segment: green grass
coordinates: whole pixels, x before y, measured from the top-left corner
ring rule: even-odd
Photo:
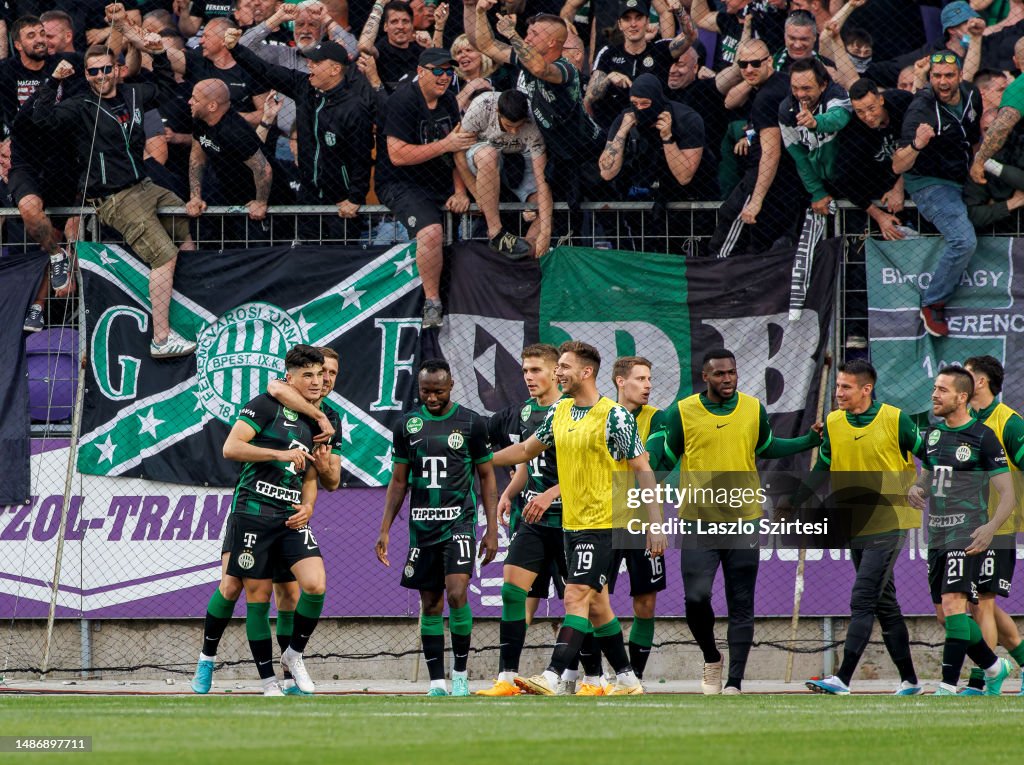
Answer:
[[[427,699],[423,697],[333,697],[270,699],[259,697],[0,697],[0,735],[93,736],[93,753],[0,755],[0,762],[46,761],[159,764],[228,763],[235,765],[336,762],[342,765],[421,763],[441,765],[516,763],[530,765],[680,762],[878,764],[944,760],[960,751],[974,763],[1021,762],[1019,727],[1024,699],[893,697],[748,696],[740,698],[650,695],[642,698],[602,699]]]

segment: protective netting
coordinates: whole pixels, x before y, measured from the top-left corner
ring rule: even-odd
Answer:
[[[507,3],[181,3],[22,3],[5,21],[9,56],[0,66],[4,261],[30,275],[1,283],[13,330],[4,338],[12,376],[28,379],[4,437],[33,439],[11,465],[32,464],[0,508],[0,594],[5,672],[191,672],[200,646],[200,621],[219,576],[219,556],[238,466],[220,453],[237,411],[282,374],[284,353],[298,341],[333,348],[341,358],[338,382],[326,402],[341,422],[341,488],[320,494],[313,523],[329,574],[324,616],[308,652],[341,677],[417,673],[419,598],[373,555],[390,470],[391,427],[416,401],[415,369],[422,359],[441,355],[453,366],[456,402],[487,417],[527,400],[518,354],[529,343],[580,339],[597,346],[604,360],[601,391],[612,396],[611,360],[635,354],[653,361],[652,404],[663,409],[703,387],[699,366],[705,350],[724,345],[737,354],[741,390],[762,400],[778,437],[799,436],[831,409],[836,364],[868,357],[880,372],[876,395],[926,423],[932,378],[944,364],[990,354],[1007,366],[1002,400],[1014,407],[1022,398],[1015,371],[1018,209],[1024,196],[1014,89],[1020,6],[998,2],[977,13],[964,3],[750,1]],[[788,654],[809,674],[841,644],[854,572],[847,552],[766,548],[761,551],[751,676],[779,676]],[[672,674],[699,655],[685,624],[678,550],[666,556],[667,590],[658,596],[655,670]],[[471,672],[494,672],[507,528],[501,529],[498,560],[474,570],[470,599],[477,622]],[[894,570],[905,613],[929,616],[925,536],[913,529]],[[541,663],[562,608],[556,598],[541,603],[524,662]],[[250,661],[242,627],[230,627],[218,658],[245,676]],[[633,610],[623,569],[612,603],[626,624]],[[917,620],[912,643],[923,649],[942,642],[929,623]],[[406,546],[404,514],[392,532],[393,565]],[[727,612],[719,575],[713,603],[720,618]],[[806,451],[785,465],[805,471],[814,456]],[[14,330],[26,306],[24,346]]]

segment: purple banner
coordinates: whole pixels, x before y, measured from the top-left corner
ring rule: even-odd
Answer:
[[[200,618],[219,577],[221,540],[232,497],[228,490],[185,487],[142,480],[76,476],[76,490],[68,509],[57,614],[63,618]],[[407,527],[404,514],[395,522],[390,539],[391,568],[383,567],[373,555],[386,491],[377,487],[321,492],[312,523],[325,558],[329,584],[324,613],[328,616],[417,616],[419,609],[417,594],[398,585],[407,547]],[[51,481],[36,480],[30,505],[0,506],[0,618],[41,618],[47,614],[63,501],[58,485],[67,449],[49,451],[36,450],[34,475],[51,476]],[[806,616],[846,615],[854,569],[844,550],[808,550],[801,613]],[[762,549],[756,604],[757,616],[789,616],[792,611],[797,551]],[[926,557],[919,533],[912,531],[896,568],[896,586],[905,613],[932,614],[927,588]],[[475,571],[470,596],[475,615],[499,617],[502,565],[508,542],[508,530],[501,528],[498,560]],[[658,597],[658,614],[682,617],[684,604],[677,549],[667,553],[668,590]],[[618,613],[630,614],[628,575],[622,572],[613,602]],[[714,600],[717,613],[726,613],[721,576],[717,579]],[[561,604],[553,599],[541,607],[539,614],[561,615]],[[1020,612],[1019,595],[1002,607]]]

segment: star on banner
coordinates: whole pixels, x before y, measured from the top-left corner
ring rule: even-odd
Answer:
[[[99,463],[105,461],[113,463],[113,455],[117,445],[112,442],[112,434],[108,433],[106,440],[104,442],[95,444],[95,445],[100,451]]]
[[[157,437],[156,429],[159,425],[164,424],[166,421],[158,419],[155,415],[155,409],[151,407],[148,413],[141,415],[135,415],[139,418],[140,426],[139,435],[147,434],[156,439]]]
[[[310,330],[316,326],[316,322],[310,322],[304,318],[304,314],[300,312],[297,321],[301,331],[306,338],[311,336]]]
[[[341,434],[344,441],[351,444],[353,441],[352,436],[352,432],[356,426],[348,419],[347,414],[343,414],[341,421]]]
[[[404,256],[401,260],[393,261],[393,262],[396,267],[396,274],[406,271],[411,276],[413,275],[412,268],[416,261],[415,256],[410,253],[407,249]]]
[[[390,450],[383,455],[375,456],[375,459],[380,462],[381,466],[378,470],[377,473],[389,472],[392,468],[392,460]]]
[[[366,292],[365,290],[357,290],[354,287],[340,292],[343,299],[342,310],[353,304],[358,309],[362,309],[359,300]]]

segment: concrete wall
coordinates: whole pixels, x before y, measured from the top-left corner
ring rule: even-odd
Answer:
[[[427,677],[419,659],[419,639],[417,623],[408,619],[327,619],[319,625],[306,655],[329,654],[328,658],[310,660],[311,670],[324,679],[411,679]],[[105,679],[121,677],[152,679],[192,674],[201,645],[202,622],[198,621],[95,621],[90,624],[92,667],[101,668],[94,674]],[[646,681],[699,679],[702,658],[683,619],[664,619],[657,621],[656,642],[646,673]],[[35,676],[23,670],[41,667],[45,621],[8,621],[0,641],[0,663],[8,679]],[[790,624],[789,619],[760,619],[757,624],[746,678],[780,680],[785,675]],[[82,665],[80,621],[63,621],[56,623],[50,656],[51,678],[76,678]],[[908,618],[915,661],[921,678],[936,678],[939,672],[943,631],[932,617]],[[823,673],[823,619],[801,619],[798,630],[793,675],[796,680]],[[235,619],[226,632],[217,658],[230,664],[218,673],[219,679],[252,678],[251,660],[242,619]],[[479,619],[474,624],[474,645],[482,649],[470,657],[470,676],[476,679],[493,677],[497,670],[498,621]],[[523,657],[520,672],[530,675],[545,668],[558,623],[545,618],[530,628]],[[877,630],[859,666],[858,679],[898,679]],[[721,648],[725,654],[726,621],[720,618],[716,626]],[[847,620],[837,618],[832,621],[835,637],[843,638]],[[841,659],[842,645],[832,653],[836,668]],[[629,620],[622,620],[628,632]]]

